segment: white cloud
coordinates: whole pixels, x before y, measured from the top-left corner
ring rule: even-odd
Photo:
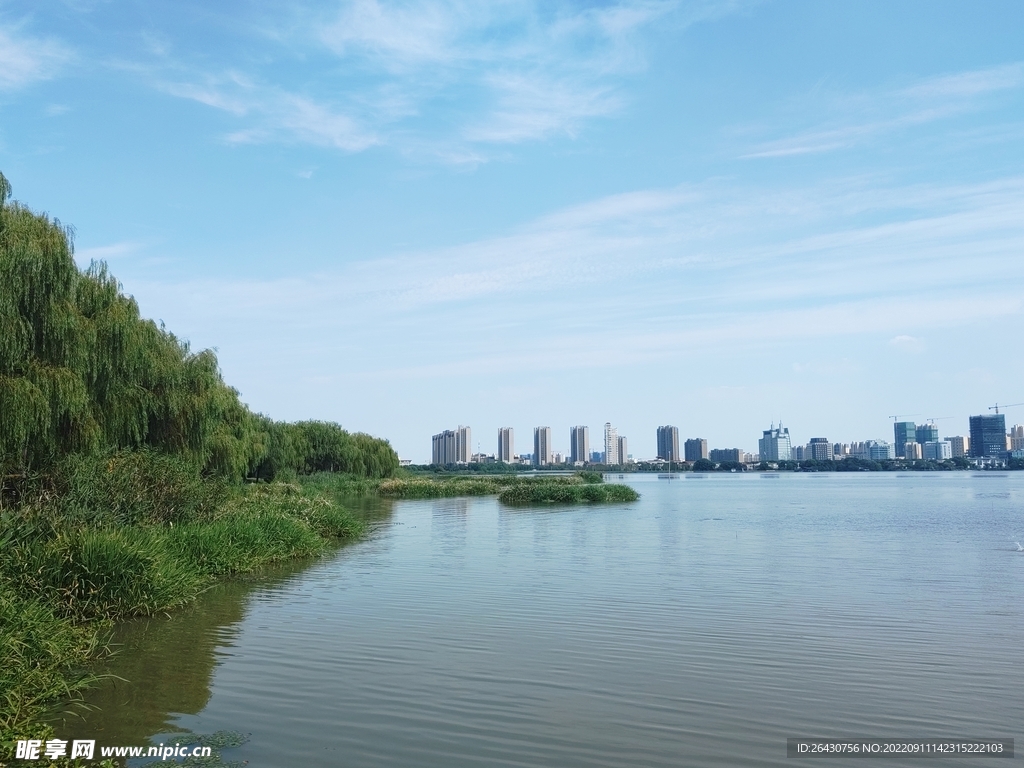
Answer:
[[[288,318],[296,325],[347,338],[371,316],[381,337],[419,338],[430,327],[472,327],[475,333],[425,367],[412,365],[422,373],[462,360],[477,364],[573,367],[620,343],[615,360],[654,359],[689,349],[879,333],[896,350],[922,349],[920,338],[930,330],[1022,317],[1024,269],[1017,256],[1024,247],[1024,178],[981,185],[866,189],[855,195],[844,182],[783,192],[723,187],[714,183],[610,196],[542,218],[514,233],[452,247],[351,264],[338,271],[269,281],[205,282],[159,288],[180,308],[210,327],[226,323],[259,326],[267,317]],[[494,352],[492,343],[528,313],[530,326],[547,329],[526,344]],[[886,222],[855,225],[873,207]],[[408,352],[413,359],[433,346],[425,335],[423,349]]]
[[[71,58],[71,51],[61,43],[55,40],[21,36],[18,27],[0,27],[0,91],[20,89],[32,83],[53,78]]]
[[[484,162],[503,146],[559,136],[576,137],[591,120],[617,114],[627,104],[627,79],[645,68],[643,34],[656,22],[669,18],[680,28],[735,8],[735,2],[713,2],[684,5],[677,0],[624,0],[599,8],[577,8],[528,0],[345,0],[326,14],[297,10],[300,21],[265,29],[266,66],[228,61],[218,75],[203,61],[204,72],[168,62],[161,48],[159,68],[184,68],[159,78],[166,92],[220,109],[239,118],[240,126],[227,137],[233,142],[298,141],[355,152],[379,144],[391,145],[408,155],[423,155],[459,165]],[[288,60],[302,59],[304,71],[314,73],[299,86],[288,82]]]
[[[272,141],[294,141],[335,148],[351,152],[358,152],[381,142],[371,131],[364,128],[357,119],[327,104],[318,102],[306,96],[283,91],[275,87],[258,84],[236,73],[232,73],[218,78],[208,78],[202,84],[173,82],[161,84],[162,89],[173,95],[195,101],[242,118],[252,118],[250,127],[231,132],[225,138],[231,144],[260,144]]]
[[[1002,91],[1018,89],[1024,84],[1024,64],[1013,63],[997,67],[926,79],[909,87],[893,88],[875,93],[846,96],[830,106],[805,106],[803,110],[834,111],[842,115],[819,127],[779,139],[762,142],[740,156],[743,158],[773,158],[829,152],[854,147],[898,130],[934,122],[980,108],[982,97]]]
[[[586,87],[574,82],[554,82],[545,80],[543,76],[533,77],[523,74],[505,74],[488,77],[488,84],[496,94],[496,104],[492,111],[478,124],[467,126],[463,134],[470,142],[501,143],[514,143],[526,140],[541,139],[556,133],[564,134],[575,137],[584,121],[590,118],[612,114],[621,107],[621,99],[610,92],[608,88]]]
[[[1019,88],[1024,82],[1024,64],[1018,62],[992,68],[965,72],[931,78],[903,90],[902,95],[916,99],[933,99],[966,98],[997,91]]]
[[[86,266],[93,261],[99,261],[108,262],[132,256],[138,253],[145,245],[131,240],[107,245],[76,249],[75,258],[79,264]]]

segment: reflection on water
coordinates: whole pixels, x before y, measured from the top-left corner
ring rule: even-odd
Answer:
[[[679,766],[786,765],[787,736],[872,737],[981,736],[1015,737],[1024,719],[1024,670],[1018,649],[1024,629],[1024,552],[1024,474],[980,479],[967,473],[895,476],[783,475],[766,484],[756,475],[709,475],[694,484],[653,477],[629,478],[643,494],[639,502],[605,506],[505,508],[492,497],[399,502],[367,539],[300,570],[257,585],[225,584],[190,611],[123,629],[132,643],[114,667],[133,682],[112,684],[92,699],[104,709],[89,717],[87,730],[111,743],[138,743],[175,725],[206,733],[226,728],[253,734],[239,754],[254,766],[336,765],[361,766]],[[944,758],[944,767],[972,763]]]
[[[86,711],[76,708],[65,716],[59,730],[69,737],[95,738],[101,743],[111,745],[144,745],[152,735],[175,730],[174,714],[199,714],[209,701],[214,669],[219,659],[228,654],[244,614],[246,597],[257,587],[250,580],[220,582],[201,596],[197,603],[173,614],[127,622],[117,627],[114,636],[115,656],[98,671],[111,677],[86,694]],[[265,573],[259,588],[272,589],[309,566],[309,562],[295,562],[282,569]]]
[[[112,645],[116,653],[96,671],[106,679],[86,693],[84,703],[75,705],[53,719],[60,736],[95,739],[104,745],[144,745],[154,735],[182,729],[181,715],[198,715],[210,701],[214,670],[223,659],[229,658],[249,601],[263,593],[283,589],[316,562],[299,560],[269,567],[256,575],[220,581],[200,596],[195,603],[173,613],[125,622],[115,628]],[[372,527],[385,523],[392,513],[392,501],[345,498],[344,504]]]

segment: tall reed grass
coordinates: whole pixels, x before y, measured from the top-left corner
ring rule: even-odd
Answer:
[[[338,541],[360,535],[364,524],[327,493],[300,485],[273,483],[216,491],[222,501],[214,507],[204,494],[179,493],[147,498],[130,484],[108,486],[98,481],[68,498],[41,497],[15,511],[5,510],[0,517],[0,708],[0,743],[32,724],[38,734],[39,718],[46,707],[72,696],[91,680],[82,670],[103,651],[103,630],[114,620],[166,611],[190,602],[216,578],[252,572],[272,562],[321,555]],[[112,492],[119,513],[88,506]]]

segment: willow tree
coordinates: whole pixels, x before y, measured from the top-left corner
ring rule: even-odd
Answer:
[[[81,272],[73,260],[73,230],[10,199],[11,186],[0,173],[0,473],[7,482],[45,471],[70,454],[99,455],[115,451],[148,448],[181,458],[207,474],[239,479],[246,475],[269,479],[281,472],[343,471],[376,478],[394,474],[399,460],[387,442],[364,435],[351,435],[336,424],[321,422],[279,424],[253,414],[223,380],[213,351],[192,352],[188,344],[152,321],[141,317],[138,306],[100,262]]]
[[[9,200],[10,184],[0,175],[0,452],[3,474],[19,476],[43,470],[66,454],[150,447],[182,456],[208,472],[240,477],[265,449],[266,439],[256,419],[222,380],[215,355],[207,350],[193,354],[187,344],[151,321],[141,318],[136,300],[126,295],[102,263],[80,272],[73,259],[73,232],[56,221]]]

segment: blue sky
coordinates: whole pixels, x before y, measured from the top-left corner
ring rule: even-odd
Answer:
[[[800,443],[818,435],[841,441],[891,437],[891,414],[938,419],[942,434],[965,434],[968,416],[995,402],[1024,402],[1024,4],[1006,3],[634,2],[580,3],[450,0],[294,2],[0,2],[0,165],[18,199],[76,226],[78,260],[104,259],[144,310],[199,348],[216,347],[225,377],[254,409],[280,419],[323,418],[389,438],[404,458],[428,460],[431,433],[468,423],[483,451],[494,452],[498,426],[515,426],[518,450],[529,451],[534,425],[552,426],[555,449],[566,450],[570,425],[615,423],[636,457],[655,454],[655,427],[669,422],[717,447],[755,448],[760,431],[781,418]]]

